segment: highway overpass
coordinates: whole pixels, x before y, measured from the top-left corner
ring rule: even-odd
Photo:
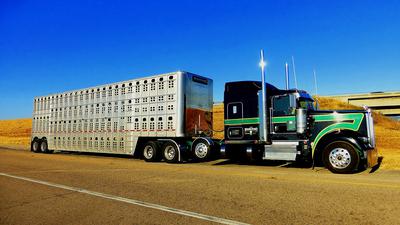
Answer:
[[[342,101],[346,102],[350,104],[358,106],[362,106],[366,105],[375,111],[377,111],[387,116],[394,117],[392,118],[400,119],[400,90],[395,92],[376,92],[356,94],[345,94],[341,95],[323,96],[326,97],[333,98]]]

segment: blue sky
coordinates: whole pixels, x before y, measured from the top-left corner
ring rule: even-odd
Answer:
[[[0,119],[31,117],[33,97],[160,73],[183,70],[214,78],[215,101],[222,101],[224,83],[228,81],[260,79],[258,64],[259,50],[263,47],[268,63],[266,80],[280,88],[284,88],[284,63],[291,60],[292,54],[295,59],[298,87],[314,93],[312,70],[316,68],[318,83],[318,94],[324,95],[378,91],[400,90],[400,1],[364,1],[329,0],[311,1],[223,1],[219,0],[207,1],[83,1],[41,1],[1,0],[0,5],[0,106]]]

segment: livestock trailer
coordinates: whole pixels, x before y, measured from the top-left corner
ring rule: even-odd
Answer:
[[[156,75],[59,93],[34,98],[31,150],[35,152],[51,152],[55,150],[119,154],[126,154],[141,157],[148,161],[157,161],[163,158],[168,162],[175,162],[190,158],[205,160],[211,156],[212,148],[217,144],[210,138],[212,129],[213,81],[208,78],[187,72],[180,71]]]

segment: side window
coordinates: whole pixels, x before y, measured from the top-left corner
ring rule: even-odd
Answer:
[[[276,96],[273,100],[273,116],[276,117],[287,117],[288,119],[283,121],[274,121],[271,128],[273,132],[278,133],[295,132],[296,130],[296,123],[294,115],[295,115],[296,109],[296,96],[294,95],[285,95],[281,96]],[[289,120],[289,117],[293,118]]]
[[[295,108],[292,108],[291,106],[290,97],[289,95],[285,95],[283,96],[279,96],[274,98],[273,103],[273,116],[287,116],[294,115],[295,113]]]

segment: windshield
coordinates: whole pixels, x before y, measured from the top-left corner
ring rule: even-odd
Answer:
[[[300,98],[299,100],[299,104],[300,108],[306,109],[309,110],[315,110],[313,102],[315,102],[311,99],[305,98]]]

